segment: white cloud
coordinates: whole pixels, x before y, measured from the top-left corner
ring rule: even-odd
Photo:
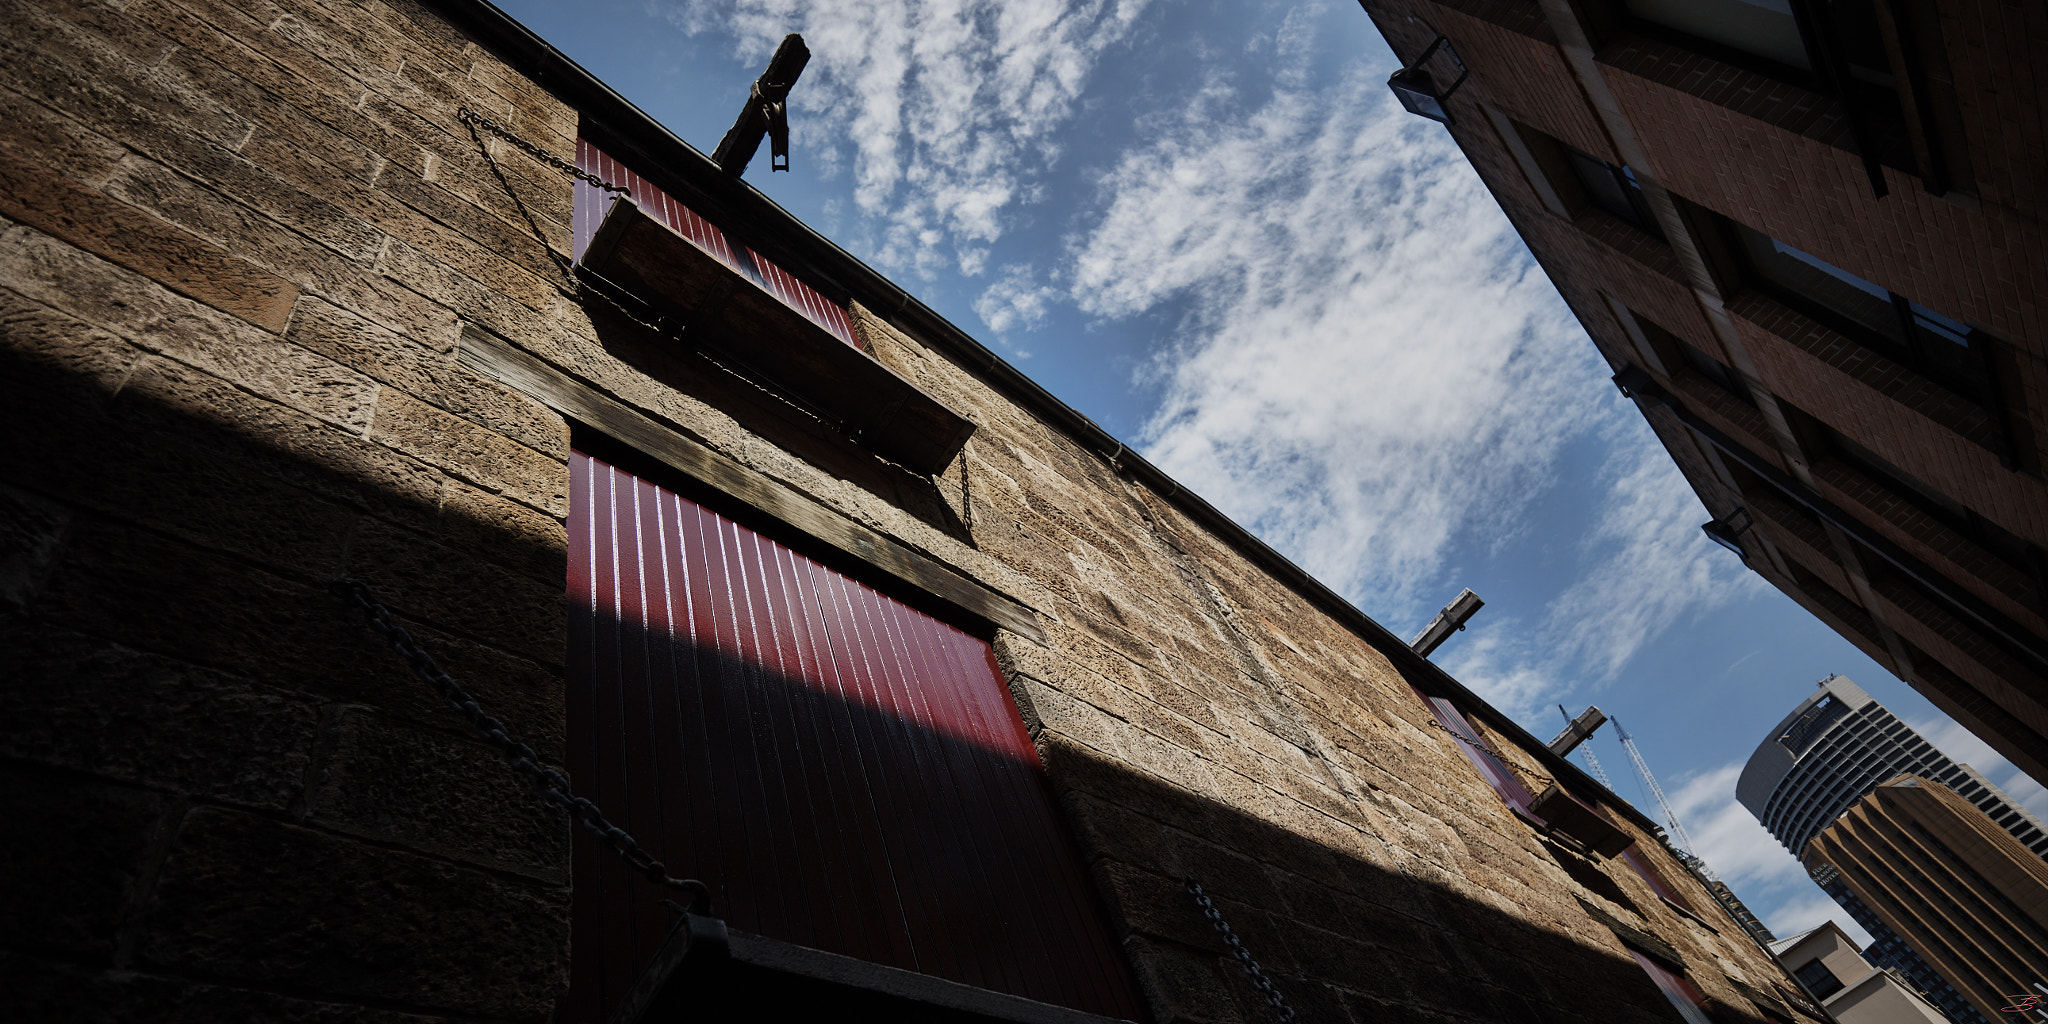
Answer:
[[[1673,806],[1693,841],[1694,850],[1731,888],[1746,885],[1769,888],[1806,880],[1806,872],[1789,851],[1765,830],[1750,812],[1735,801],[1735,785],[1744,764],[1738,761],[1684,779],[1677,789],[1669,793]]]
[[[1802,865],[1734,798],[1734,788],[1744,762],[1737,761],[1685,778],[1669,796],[1699,856],[1778,937],[1786,938],[1818,926],[1824,920],[1833,920],[1858,942],[1866,945],[1871,937],[1810,879]]]
[[[1550,604],[1543,632],[1547,641],[1555,637],[1559,658],[1578,660],[1600,678],[1612,678],[1645,644],[1690,614],[1695,614],[1765,586],[1697,530],[1708,514],[1666,452],[1652,444],[1639,444],[1626,451],[1633,463],[1622,463],[1612,478],[1598,521],[1581,546],[1610,553]]]
[[[811,151],[851,144],[854,202],[876,233],[869,248],[883,265],[931,277],[950,266],[971,277],[980,273],[1011,207],[1036,197],[1035,178],[1061,156],[1061,134],[1099,61],[1129,35],[1147,0],[744,0],[722,7],[693,0],[663,9],[684,32],[723,31],[738,36],[743,57],[764,60],[787,32],[802,32],[812,53],[804,87],[792,93],[797,136]]]
[[[974,309],[991,331],[1003,335],[1017,329],[1031,330],[1040,326],[1044,321],[1051,303],[1059,297],[1057,290],[1036,281],[1029,265],[1012,265],[973,302]]]
[[[1526,714],[1560,695],[1567,679],[1608,680],[1647,642],[1689,614],[1734,596],[1745,573],[1697,534],[1705,513],[1663,451],[1601,383],[1606,367],[1467,163],[1436,126],[1403,114],[1372,76],[1356,72],[1330,89],[1291,88],[1287,77],[1255,108],[1228,79],[1214,78],[1145,145],[1126,153],[1102,178],[1103,214],[1075,243],[1064,275],[1073,301],[1085,312],[1119,320],[1167,311],[1179,339],[1152,366],[1164,398],[1139,437],[1147,456],[1376,615],[1403,619],[1421,603],[1433,609],[1451,552],[1527,535],[1531,502],[1549,486],[1565,446],[1589,438],[1611,449],[1599,516],[1585,536],[1581,577],[1533,624],[1497,618],[1467,633],[1452,656],[1452,671],[1512,714]]]
[[[1830,897],[1816,888],[1810,892],[1776,904],[1768,914],[1759,913],[1759,917],[1777,938],[1790,938],[1820,926],[1824,921],[1832,920],[1839,926],[1861,947],[1867,947],[1872,941],[1870,934]]]
[[[1157,366],[1164,399],[1140,436],[1149,457],[1347,594],[1404,600],[1406,588],[1436,575],[1455,536],[1484,527],[1506,528],[1564,442],[1587,428],[1594,415],[1582,387],[1598,369],[1595,353],[1455,148],[1404,115],[1361,73],[1323,93],[1281,90],[1257,110],[1237,111],[1234,90],[1214,82],[1151,144],[1127,154],[1104,178],[1105,213],[1074,251],[1069,269],[1072,298],[1086,313],[1125,318],[1170,304],[1185,308],[1184,343],[1166,352]]]

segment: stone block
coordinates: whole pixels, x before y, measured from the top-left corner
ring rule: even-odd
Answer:
[[[10,90],[0,90],[0,147],[23,159],[38,163],[59,174],[88,185],[102,181],[127,152],[122,146],[35,101]]]
[[[116,335],[93,326],[5,288],[0,288],[0,347],[7,350],[9,357],[35,369],[45,380],[37,382],[36,390],[56,389],[77,394],[86,404],[95,405],[117,390],[143,352]],[[0,230],[0,248],[33,234],[29,228],[11,227]]]
[[[562,417],[535,400],[457,364],[447,354],[321,300],[307,298],[286,333],[286,340],[343,364],[549,456],[566,460],[568,452],[568,428]]]
[[[299,290],[294,285],[172,225],[94,191],[51,176],[42,166],[8,154],[0,154],[0,213],[271,332],[282,331]]]
[[[0,483],[0,611],[17,611],[27,605],[56,558],[72,512],[65,506],[39,495]]]
[[[561,580],[541,582],[462,555],[421,535],[376,522],[365,522],[352,541],[347,573],[370,584],[387,605],[407,615],[555,667],[564,664],[567,648],[567,620]]]
[[[226,809],[198,808],[185,820],[143,917],[137,955],[141,964],[297,992],[311,999],[370,1001],[518,1021],[544,1022],[566,983],[567,890],[529,882],[514,882],[490,872]]]
[[[82,525],[58,562],[37,608],[42,616],[82,633],[321,699],[362,702],[441,728],[453,721],[446,706],[366,624],[354,603],[330,594],[319,581],[294,582],[156,534],[97,519]],[[550,759],[560,757],[563,708],[559,672],[414,623],[406,624],[418,640],[494,714]]]
[[[4,408],[0,419],[20,446],[0,454],[0,469],[66,497],[78,507],[157,528],[199,545],[234,553],[287,573],[326,577],[338,572],[346,537],[359,513],[263,471],[263,464],[226,448],[179,435],[137,430],[127,418],[84,413],[55,417],[46,410]]]
[[[210,189],[155,161],[130,156],[101,187],[108,195],[153,214],[288,279],[305,259],[308,242],[324,246],[347,260],[365,264],[382,247],[384,234],[348,211],[305,193],[255,166],[237,166],[243,189],[261,188],[260,211],[243,197]]]
[[[136,65],[147,67],[154,65],[174,47],[173,43],[126,14],[114,5],[93,0],[40,0],[36,5],[45,16],[61,22],[99,44],[125,56]]]
[[[9,235],[8,245],[0,248],[0,269],[16,292],[96,326],[109,330],[144,348],[184,363],[346,429],[360,432],[367,423],[376,383],[328,358],[288,345],[269,334],[36,231]]]
[[[457,481],[449,482],[434,538],[449,547],[515,570],[552,585],[562,586],[566,576],[567,552],[566,528],[561,520],[505,498]]]
[[[11,86],[75,117],[87,128],[124,142],[124,128],[154,121],[172,124],[230,146],[247,135],[248,122],[213,100],[160,78],[116,45],[67,24],[23,0],[13,0],[6,9]]]
[[[511,302],[412,244],[395,238],[381,253],[375,265],[378,273],[457,314],[462,318],[533,352],[551,354],[560,347],[559,339],[566,325],[521,303]]]
[[[1225,964],[1212,954],[1134,935],[1124,943],[1143,993],[1160,1024],[1239,1024],[1245,1019],[1221,974]]]
[[[262,1021],[277,1024],[440,1024],[450,1018],[409,1013],[387,1008],[318,1001],[127,970],[100,970],[71,963],[0,951],[0,984],[14,1019],[59,1024],[214,1024],[225,1021]]]
[[[250,469],[387,520],[432,526],[445,480],[439,472],[421,462],[317,420],[297,410],[253,396],[213,376],[167,360],[152,359],[137,368],[112,407],[114,428],[222,450],[226,455],[250,463]]]
[[[280,811],[290,806],[300,791],[314,745],[317,711],[310,702],[291,694],[156,655],[139,652],[37,623],[15,622],[0,625],[0,645],[15,676],[0,692],[0,750],[4,756],[165,790]]]
[[[1094,872],[1112,914],[1119,935],[1139,934],[1221,954],[1228,949],[1187,892],[1183,879],[1118,861],[1103,861],[1094,866]]]
[[[0,814],[11,824],[0,832],[0,876],[6,879],[9,896],[0,902],[0,929],[11,945],[97,957],[110,955],[125,907],[146,869],[145,857],[171,803],[163,795],[12,766],[0,772]]]
[[[332,753],[307,806],[311,820],[339,831],[537,879],[553,885],[568,885],[570,822],[560,806],[546,800],[492,748],[470,739],[385,718],[363,709],[344,708],[332,725]],[[458,722],[451,714],[445,721],[451,728]]]
[[[379,394],[370,436],[379,442],[436,467],[453,476],[514,498],[540,511],[557,516],[567,516],[569,475],[566,460],[550,457],[488,429],[388,387]]]

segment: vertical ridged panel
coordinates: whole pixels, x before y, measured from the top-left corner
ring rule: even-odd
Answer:
[[[632,199],[653,219],[657,220],[849,345],[859,348],[847,310],[828,300],[793,275],[748,248],[731,242],[724,231],[590,143],[580,137],[577,143],[577,167],[606,181],[629,188]],[[613,194],[579,179],[575,184],[572,212],[573,257],[580,259],[601,224]]]
[[[701,878],[713,887],[716,913],[740,930],[1113,1017],[1142,1016],[1134,987],[988,645],[661,488],[579,453],[572,456],[570,737],[574,783],[678,874]],[[560,1020],[602,1020],[654,951],[672,918],[652,901],[667,894],[633,876],[612,853],[579,835],[576,848],[571,993]]]

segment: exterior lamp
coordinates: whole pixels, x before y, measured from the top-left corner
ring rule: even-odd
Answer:
[[[1445,36],[1439,35],[1412,65],[1398,70],[1388,79],[1388,84],[1407,111],[1449,125],[1454,122],[1444,103],[1469,78],[1469,72]],[[1446,89],[1439,93],[1431,76],[1421,67],[1431,59],[1440,46],[1460,72],[1457,79]]]
[[[1740,542],[1740,535],[1753,525],[1752,518],[1746,509],[1738,508],[1728,516],[1702,524],[1701,529],[1710,539],[1746,559],[1747,555]]]

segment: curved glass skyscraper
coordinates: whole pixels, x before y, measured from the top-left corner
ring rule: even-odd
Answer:
[[[1832,676],[1770,731],[1748,762],[1737,784],[1737,797],[1779,842],[1801,859],[1808,842],[1882,782],[1909,773],[1942,783],[1974,804],[2036,854],[2048,858],[2048,827],[1969,765],[1954,762],[1844,676]],[[1874,937],[1864,956],[1874,965],[1897,969],[1957,1024],[1980,1024],[1985,1019],[1932,966],[1856,897],[1833,869],[1824,864],[1808,866],[1816,882]]]
[[[1797,858],[1809,840],[1882,782],[1907,772],[1940,782],[1973,803],[2037,855],[2048,857],[2048,826],[2012,802],[2004,792],[1970,766],[1952,761],[1846,677],[1832,676],[1776,726],[1754,752],[1737,782],[1737,798]]]

